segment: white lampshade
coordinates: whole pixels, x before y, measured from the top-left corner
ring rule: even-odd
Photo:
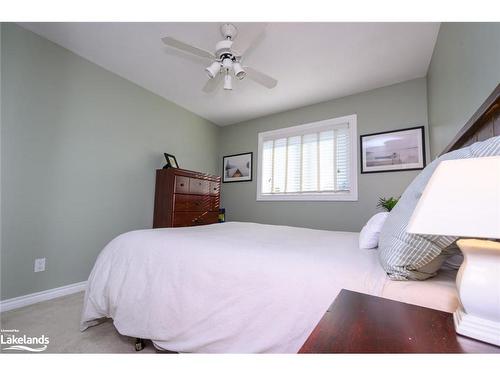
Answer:
[[[228,71],[226,74],[224,78],[224,87],[223,85],[224,90],[232,90],[232,78]]]
[[[246,76],[246,73],[243,68],[239,62],[235,62],[234,64],[233,62],[233,70],[235,75],[237,79],[241,80],[242,79]]]
[[[219,72],[221,68],[220,63],[216,61],[215,61],[208,67],[204,69],[209,77],[210,78],[214,78]]]
[[[491,157],[486,157],[443,161],[439,164],[428,183],[413,213],[407,229],[410,233],[496,239],[500,238],[500,155]]]

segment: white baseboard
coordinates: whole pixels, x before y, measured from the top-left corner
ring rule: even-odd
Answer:
[[[3,312],[34,304],[40,302],[49,300],[67,295],[76,293],[85,290],[87,281],[76,283],[60,287],[13,298],[5,300],[0,301],[0,312]]]

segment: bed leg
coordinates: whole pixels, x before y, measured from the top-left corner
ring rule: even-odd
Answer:
[[[144,340],[140,338],[136,338],[135,341],[135,350],[138,351],[142,351],[144,349],[145,345],[145,344]]]

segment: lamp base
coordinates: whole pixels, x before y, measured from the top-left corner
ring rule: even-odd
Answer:
[[[500,246],[500,242],[484,240],[462,239],[456,242],[464,255],[464,260],[457,274],[457,289],[460,300],[460,304],[454,315],[455,326],[457,333],[500,346]]]
[[[456,333],[485,342],[500,346],[500,323],[480,318],[466,313],[460,305],[453,315]]]

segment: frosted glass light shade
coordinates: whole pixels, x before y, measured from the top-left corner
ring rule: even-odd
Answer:
[[[224,90],[232,90],[232,78],[228,71],[224,77],[224,87],[223,85]]]
[[[500,238],[500,156],[487,157],[442,161],[436,169],[428,183],[413,213],[407,229],[409,233],[481,238]]]
[[[210,79],[213,78],[218,74],[219,74],[220,68],[220,63],[216,61],[214,61],[209,67],[205,68],[205,70]]]

